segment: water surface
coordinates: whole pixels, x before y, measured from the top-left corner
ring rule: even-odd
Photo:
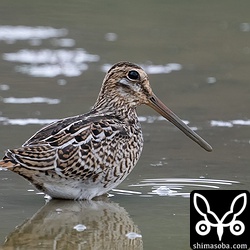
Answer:
[[[105,72],[114,62],[128,60],[139,64],[148,72],[154,92],[177,114],[213,146],[214,152],[207,153],[170,124],[146,107],[140,107],[138,111],[143,130],[145,143],[141,158],[134,170],[126,180],[110,193],[111,197],[91,202],[74,202],[50,201],[45,205],[44,195],[38,192],[29,183],[13,173],[0,170],[0,243],[4,249],[189,249],[189,193],[195,189],[250,189],[249,152],[250,148],[249,81],[250,50],[249,43],[250,36],[249,1],[240,1],[236,6],[235,1],[128,1],[122,2],[112,1],[63,1],[59,2],[43,1],[12,1],[2,0],[0,4],[0,150],[2,156],[7,148],[17,148],[42,126],[60,118],[87,112],[95,101]]]

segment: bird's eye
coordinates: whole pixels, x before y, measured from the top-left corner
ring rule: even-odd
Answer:
[[[132,71],[129,71],[128,76],[131,80],[139,80],[140,78],[140,76],[138,72],[134,70],[130,70]]]

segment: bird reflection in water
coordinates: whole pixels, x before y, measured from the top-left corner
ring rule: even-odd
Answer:
[[[33,217],[26,221],[7,237],[5,243],[0,250],[12,250],[16,249],[20,250],[49,249],[68,249],[72,250],[76,249],[80,250],[84,249],[124,249],[135,250],[143,249],[143,244],[139,229],[134,223],[124,208],[115,203],[110,201],[106,198],[102,198],[98,200],[83,201],[51,200],[36,213]],[[128,237],[132,235],[136,237]]]

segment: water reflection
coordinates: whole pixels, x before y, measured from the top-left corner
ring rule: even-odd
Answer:
[[[23,98],[7,97],[9,98],[4,98],[1,100],[5,103],[20,104],[41,103],[52,104],[59,104],[60,102],[60,100],[58,99],[54,99],[43,97],[35,97],[27,98]]]
[[[36,77],[54,77],[59,75],[63,75],[69,77],[73,77],[81,75],[82,71],[88,70],[88,66],[87,62],[95,62],[99,60],[99,56],[90,54],[85,51],[86,50],[80,49],[67,50],[63,49],[55,50],[48,49],[36,50],[24,49],[17,52],[9,53],[5,53],[2,58],[7,61],[23,63],[25,65],[20,65],[15,67],[16,71]]]
[[[210,123],[212,127],[231,127],[229,128],[236,126],[250,126],[250,120],[241,120],[237,119],[237,120],[224,121],[218,120],[212,120]]]
[[[19,40],[47,39],[53,37],[62,37],[67,35],[68,33],[67,29],[56,29],[51,27],[39,26],[35,27],[25,26],[20,26],[22,25],[16,26],[6,25],[4,26],[0,26],[0,40],[4,41],[7,43],[13,43]]]
[[[0,115],[0,125],[27,125],[31,124],[44,125],[48,124],[57,120],[58,119],[50,119],[28,118],[22,118],[12,119],[5,117],[1,117]],[[53,104],[59,104],[61,100],[57,99],[53,99],[44,97],[40,97],[22,98],[8,97],[10,98],[4,98],[0,99],[3,103],[20,104],[40,103]],[[224,127],[231,128],[237,126],[250,126],[250,120],[241,120],[237,119],[237,120],[222,121],[220,120],[213,120],[209,121],[210,126],[213,127]],[[160,116],[139,116],[138,118],[141,123],[152,123],[162,121],[166,122],[166,119]],[[198,130],[198,127],[192,126],[190,126],[190,122],[187,120],[183,120],[184,123],[189,124],[190,127],[194,130]],[[206,125],[201,126],[205,128]]]
[[[243,32],[250,32],[250,23],[241,23],[240,26],[240,30]]]
[[[102,198],[101,200],[76,202],[72,201],[54,200],[50,201],[43,207],[31,218],[21,225],[12,233],[8,236],[2,248],[3,250],[12,249],[23,249],[27,250],[32,249],[106,249],[143,249],[142,240],[140,232],[138,228],[131,219],[125,209],[116,203],[111,202],[107,199]]]
[[[12,119],[5,117],[1,117],[0,115],[0,125],[24,125],[35,124],[39,125],[44,124],[48,124],[52,122],[56,121],[56,119],[48,119],[28,118],[22,118]],[[16,98],[10,97],[12,98],[3,98],[3,102],[6,103],[13,103],[17,104],[26,103],[38,103],[36,102],[51,104],[56,104],[60,102],[60,100],[56,99],[52,99],[39,97],[29,98]],[[162,121],[166,122],[166,119],[160,116],[139,116],[138,118],[140,122],[144,123],[153,123],[158,121]],[[184,123],[189,124],[190,122],[186,120],[183,120]],[[197,130],[197,127],[194,127],[190,126],[193,130]]]
[[[35,77],[54,77],[61,75],[68,77],[75,77],[81,75],[83,71],[88,70],[88,62],[97,62],[100,60],[100,56],[87,53],[83,48],[70,49],[63,49],[66,48],[75,46],[75,40],[71,38],[66,37],[68,34],[68,30],[64,28],[60,29],[56,29],[52,27],[47,27],[39,26],[35,27],[23,26],[0,26],[0,40],[4,41],[8,44],[13,44],[20,40],[27,40],[28,46],[38,46],[42,45],[43,41],[47,39],[52,46],[56,47],[56,49],[23,49],[16,52],[8,53],[3,53],[3,59],[11,62],[22,63],[19,65],[15,66],[15,71]],[[174,71],[178,71],[182,69],[182,65],[178,63],[170,63],[163,65],[155,65],[150,62],[146,64],[140,64],[148,74],[168,74]],[[113,42],[117,40],[117,33],[106,33],[105,40]],[[108,63],[101,66],[101,70],[105,72],[113,65]]]
[[[50,44],[55,47],[60,49],[41,49],[37,50],[27,49],[23,49],[16,52],[8,53],[3,53],[3,59],[7,61],[21,63],[22,65],[15,66],[15,71],[35,77],[54,77],[60,75],[71,77],[79,76],[84,71],[88,69],[88,62],[95,62],[99,61],[99,56],[90,54],[83,49],[78,48],[69,50],[70,49],[62,49],[66,47],[73,47],[75,44],[75,39],[64,37],[68,35],[68,30],[64,28],[60,29],[56,29],[52,27],[47,27],[39,26],[35,27],[23,26],[0,26],[0,40],[4,41],[8,44],[12,44],[20,40],[27,40],[29,46],[40,46],[44,40],[49,39]]]
[[[11,119],[4,117],[0,117],[0,124],[5,125],[26,125],[30,124],[45,125],[51,123],[55,121],[55,119],[43,119],[33,118],[17,119]]]
[[[173,71],[178,71],[182,69],[182,65],[177,63],[169,63],[165,65],[154,65],[151,63],[149,64],[137,64],[139,65],[149,74],[168,74],[172,72]],[[101,70],[106,73],[112,66],[112,64],[104,64],[103,66],[102,64]]]

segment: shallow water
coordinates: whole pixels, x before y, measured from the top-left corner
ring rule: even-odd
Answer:
[[[0,152],[4,153],[5,149],[18,147],[43,125],[60,118],[87,112],[95,101],[105,72],[114,62],[127,60],[140,64],[148,72],[154,92],[177,114],[213,146],[214,152],[207,153],[153,111],[146,107],[139,107],[138,112],[142,125],[145,141],[143,153],[136,167],[127,179],[110,193],[110,197],[91,202],[50,201],[45,205],[44,195],[38,192],[27,182],[20,177],[8,171],[0,170],[0,249],[189,249],[189,194],[194,189],[250,189],[250,171],[249,164],[250,136],[249,95],[250,91],[249,76],[250,54],[249,40],[250,36],[249,1],[242,1],[235,5],[235,1],[153,1],[119,2],[111,0],[104,3],[100,1],[84,1],[56,2],[46,1],[36,2],[28,0],[22,2],[2,0],[0,6]]]

